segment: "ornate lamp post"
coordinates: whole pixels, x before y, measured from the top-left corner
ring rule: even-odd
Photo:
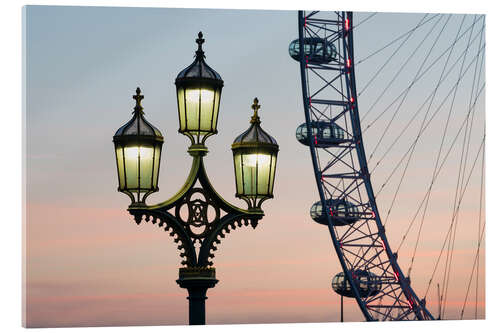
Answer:
[[[190,174],[181,189],[172,198],[154,205],[149,205],[144,201],[148,195],[158,190],[158,181],[161,151],[163,138],[159,130],[145,120],[141,102],[143,98],[138,87],[133,97],[136,101],[132,119],[119,129],[113,138],[115,146],[119,184],[118,190],[128,195],[132,201],[128,209],[138,225],[143,220],[152,222],[167,231],[177,244],[182,258],[177,284],[188,291],[189,309],[189,324],[194,325],[205,324],[205,303],[207,290],[214,287],[217,281],[212,261],[216,247],[230,230],[238,227],[251,225],[254,229],[265,214],[261,207],[263,201],[273,197],[273,192],[277,155],[279,148],[275,140],[260,127],[260,119],[257,113],[260,107],[256,97],[252,106],[254,112],[249,129],[236,138],[232,146],[236,183],[236,197],[243,199],[248,205],[247,209],[236,207],[224,200],[215,190],[209,180],[202,160],[208,152],[205,142],[208,137],[217,133],[217,124],[221,92],[223,85],[223,81],[219,74],[207,65],[202,47],[204,40],[201,31],[197,40],[198,48],[194,62],[178,74],[176,80],[179,121],[179,132],[189,137],[191,142],[188,152],[193,158]]]

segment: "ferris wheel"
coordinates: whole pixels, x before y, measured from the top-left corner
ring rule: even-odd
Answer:
[[[465,265],[469,268],[460,317],[464,315],[465,308],[475,283],[475,314],[477,318],[480,254],[484,232],[483,195],[484,173],[484,125],[479,105],[484,100],[484,16],[423,14],[407,29],[385,40],[359,60],[355,56],[354,33],[377,14],[366,14],[358,21],[351,12],[298,11],[298,38],[290,43],[289,55],[300,64],[301,83],[305,121],[296,129],[296,137],[299,142],[309,147],[319,198],[310,209],[311,219],[327,227],[342,270],[332,278],[332,287],[340,296],[354,298],[366,320],[431,320],[444,318],[453,265],[459,227],[460,209],[475,200],[475,210],[480,217],[465,217],[469,230],[473,222],[475,232],[469,236],[474,248],[472,260]],[[442,220],[443,238],[439,241],[432,239],[441,250],[435,257],[435,264],[428,267],[428,282],[417,291],[411,278],[425,228],[424,223],[432,213],[431,208],[439,181],[444,182],[456,184],[455,192],[448,194],[452,200],[451,218]],[[403,200],[398,197],[405,182],[421,183],[423,196],[413,201],[417,212],[407,218],[399,218],[399,228],[404,224],[401,243],[394,249],[389,243],[388,230],[394,225],[386,223]],[[355,68],[378,55],[383,58],[367,69],[363,87],[358,88]],[[439,310],[433,315],[428,307],[429,289],[437,284]],[[427,144],[434,153],[418,158],[418,147]],[[397,254],[410,238],[411,243],[405,259]],[[389,192],[382,208],[377,205],[384,192]],[[465,104],[462,114],[455,112],[462,98]],[[418,160],[415,176],[411,176],[412,163]],[[457,174],[451,175],[449,164],[456,165]],[[385,74],[389,77],[385,81],[379,78]],[[385,164],[386,174],[380,173]],[[410,95],[417,91],[414,101]],[[367,90],[375,86],[374,93]],[[442,271],[442,279],[436,275]]]

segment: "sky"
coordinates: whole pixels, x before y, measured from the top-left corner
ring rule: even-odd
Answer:
[[[310,206],[318,198],[308,149],[295,141],[295,128],[304,121],[298,64],[287,55],[288,43],[297,37],[297,13],[293,11],[186,10],[182,9],[27,6],[26,11],[26,119],[27,159],[26,192],[27,222],[26,291],[27,327],[38,327],[187,324],[187,292],[175,283],[181,259],[171,238],[156,226],[149,224],[136,225],[127,211],[128,197],[118,192],[112,137],[115,131],[131,117],[135,87],[140,86],[145,97],[143,104],[146,118],[161,130],[165,139],[159,183],[160,191],[150,196],[148,203],[161,202],[178,191],[189,171],[188,139],[179,134],[174,81],[177,74],[192,62],[198,30],[204,32],[206,60],[224,79],[218,128],[219,134],[208,139],[209,154],[205,159],[207,171],[217,191],[230,202],[243,207],[243,202],[235,198],[231,146],[233,139],[249,126],[253,97],[260,100],[262,127],[280,143],[274,199],[263,204],[266,215],[255,231],[246,227],[232,232],[220,245],[214,261],[220,283],[208,292],[207,319],[208,324],[339,321],[339,296],[331,291],[330,280],[340,269],[326,228],[312,222],[308,215]],[[475,172],[461,215],[463,225],[458,234],[454,282],[450,287],[450,317],[455,316],[462,304],[477,239],[477,207],[480,173]],[[412,280],[417,293],[424,289],[449,219],[449,202],[454,193],[455,176],[444,178],[432,201],[435,208],[428,220]],[[422,143],[413,175],[408,176],[388,231],[390,244],[398,243],[424,189],[418,172],[431,168],[440,124],[430,129]],[[379,14],[360,28],[356,36],[358,60],[392,38],[386,36],[417,22],[423,16],[415,14]],[[386,58],[382,55],[371,64],[357,66],[358,83],[362,86]],[[423,88],[416,87],[408,108],[397,121],[402,123],[411,117],[410,109],[425,97]],[[346,300],[345,317],[346,321],[360,321],[364,318],[352,300]],[[484,122],[484,104],[479,104],[473,148],[477,148]],[[364,134],[368,152],[372,150],[381,131],[375,127]],[[397,153],[387,161],[374,182],[377,187],[398,158]],[[480,267],[480,316],[484,316],[484,267]],[[379,199],[379,207],[385,212],[391,200],[390,192]],[[359,98],[368,106],[378,93],[375,89]],[[452,36],[461,18],[455,17],[444,34]],[[404,267],[411,250],[409,246],[399,254]],[[419,46],[416,38],[409,41],[405,53]],[[455,172],[453,161],[446,165],[443,174]],[[413,75],[408,69],[400,80],[408,82]],[[457,116],[450,121],[455,130],[462,119]],[[468,97],[463,93],[456,102],[466,105]],[[385,71],[397,71],[398,65],[391,62]],[[379,81],[374,88],[385,86]]]

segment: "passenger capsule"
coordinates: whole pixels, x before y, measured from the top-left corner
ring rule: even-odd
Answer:
[[[328,219],[327,214],[332,215],[333,225],[338,226],[342,226],[352,224],[359,220],[359,214],[358,207],[348,201],[344,199],[328,199],[326,203],[327,205],[326,209],[323,209],[321,201],[319,201],[313,204],[310,210],[310,215],[313,220],[319,224],[328,225]]]
[[[337,52],[335,46],[330,42],[326,39],[315,37],[304,38],[304,54],[307,58],[308,63],[317,64],[325,64],[335,60],[337,56]],[[295,61],[300,61],[300,42],[298,38],[290,43],[289,48],[289,54]]]
[[[380,277],[368,271],[364,270],[356,270],[350,271],[355,284],[358,290],[361,297],[366,297],[373,296],[379,293],[382,287],[382,283]],[[355,297],[354,293],[348,280],[343,271],[333,276],[332,283],[332,287],[335,292],[343,296],[350,297]]]
[[[311,130],[313,138],[313,142],[315,146],[323,148],[335,146],[341,143],[346,141],[344,138],[344,131],[341,127],[336,124],[332,122],[326,121],[315,121],[311,123]],[[303,123],[297,127],[296,132],[296,137],[299,142],[305,145],[309,145],[309,140],[307,130],[307,124]]]

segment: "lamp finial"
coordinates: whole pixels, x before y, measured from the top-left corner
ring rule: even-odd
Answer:
[[[203,39],[203,33],[200,31],[198,34],[198,39],[197,37],[196,42],[198,45],[198,49],[196,52],[196,57],[199,58],[205,58],[204,53],[204,52],[202,49],[202,45],[205,41],[205,39]]]
[[[144,98],[143,94],[142,96],[141,94],[141,90],[138,86],[136,90],[136,95],[133,96],[133,98],[136,102],[135,109],[134,107],[134,112],[138,112],[142,113],[143,108],[141,104],[141,102]]]
[[[250,123],[259,123],[260,125],[260,118],[258,115],[258,110],[259,110],[261,106],[258,104],[259,102],[257,97],[255,97],[252,105],[251,106],[251,107],[254,111],[254,113],[251,119]]]

